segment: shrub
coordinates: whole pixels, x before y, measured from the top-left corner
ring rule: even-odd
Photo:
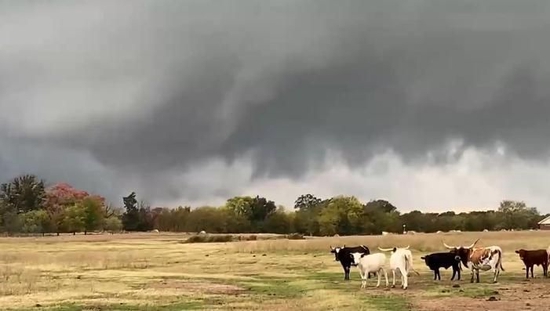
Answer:
[[[287,239],[292,240],[300,240],[305,239],[303,235],[298,233],[291,233],[293,234],[288,234],[286,237]]]
[[[231,235],[194,235],[190,237],[183,243],[215,243],[228,242],[232,242],[233,240],[233,236]]]

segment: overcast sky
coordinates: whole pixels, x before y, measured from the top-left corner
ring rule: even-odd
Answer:
[[[380,198],[389,200],[403,211],[418,209],[429,211],[486,209],[496,207],[502,199],[523,200],[545,212],[550,212],[550,86],[550,1],[391,0],[361,1],[352,0],[194,1],[134,0],[0,1],[0,178],[4,181],[23,173],[36,174],[50,182],[64,181],[91,192],[102,194],[115,204],[122,204],[121,196],[133,191],[154,206],[221,204],[229,196],[258,194],[290,207],[299,194],[311,193],[324,198],[339,194],[354,195],[365,201]]]

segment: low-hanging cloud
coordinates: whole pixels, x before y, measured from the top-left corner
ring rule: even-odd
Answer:
[[[239,194],[250,176],[257,179],[289,178],[296,181],[326,169],[328,155],[336,153],[346,168],[357,169],[389,150],[411,167],[420,166],[430,159],[435,166],[459,161],[466,149],[491,152],[502,144],[509,158],[536,163],[548,159],[547,135],[550,131],[550,69],[549,55],[550,5],[543,1],[378,1],[241,1],[237,2],[197,1],[113,1],[1,2],[0,11],[0,127],[4,149],[0,155],[0,174],[10,175],[31,170],[53,179],[68,179],[114,198],[131,189],[139,189],[150,201],[185,199],[198,200]],[[235,173],[217,174],[225,180],[200,178],[200,189],[194,185],[196,167],[205,167],[204,174],[223,170],[220,165],[244,172],[240,188],[230,182]],[[16,154],[25,147],[50,156],[21,157]],[[454,141],[460,141],[451,157],[448,151]]]

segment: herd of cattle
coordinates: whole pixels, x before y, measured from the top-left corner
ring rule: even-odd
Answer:
[[[381,253],[371,253],[369,248],[364,245],[349,247],[345,245],[341,247],[330,247],[331,251],[335,256],[335,260],[340,262],[344,270],[344,280],[349,280],[351,266],[357,266],[362,280],[361,288],[365,288],[367,278],[371,278],[371,273],[378,276],[377,287],[380,287],[382,273],[385,278],[386,286],[389,286],[387,273],[385,268],[387,259],[384,252],[391,252],[389,267],[393,278],[391,287],[395,287],[396,279],[396,271],[399,270],[401,277],[401,284],[403,289],[407,289],[409,272],[419,273],[413,268],[413,258],[408,246],[404,248],[378,248]],[[441,280],[440,268],[447,269],[451,266],[453,270],[451,281],[457,276],[458,281],[461,277],[461,264],[470,269],[471,273],[470,283],[474,283],[474,274],[476,278],[476,282],[479,283],[479,270],[485,271],[492,270],[493,274],[493,283],[497,282],[500,271],[505,271],[502,264],[503,251],[499,246],[475,247],[479,239],[468,246],[450,246],[443,243],[449,251],[429,254],[421,258],[434,274],[434,280]],[[529,278],[529,271],[531,271],[531,277],[534,277],[533,270],[534,265],[540,265],[543,269],[543,274],[546,278],[550,259],[550,247],[547,249],[528,250],[520,249],[515,251],[524,263],[526,272],[526,278]]]

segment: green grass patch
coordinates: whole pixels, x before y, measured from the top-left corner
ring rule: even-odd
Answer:
[[[298,285],[290,279],[270,278],[261,278],[257,281],[249,282],[239,282],[239,285],[243,287],[253,294],[263,296],[267,296],[277,298],[297,298],[302,296],[308,289]]]

